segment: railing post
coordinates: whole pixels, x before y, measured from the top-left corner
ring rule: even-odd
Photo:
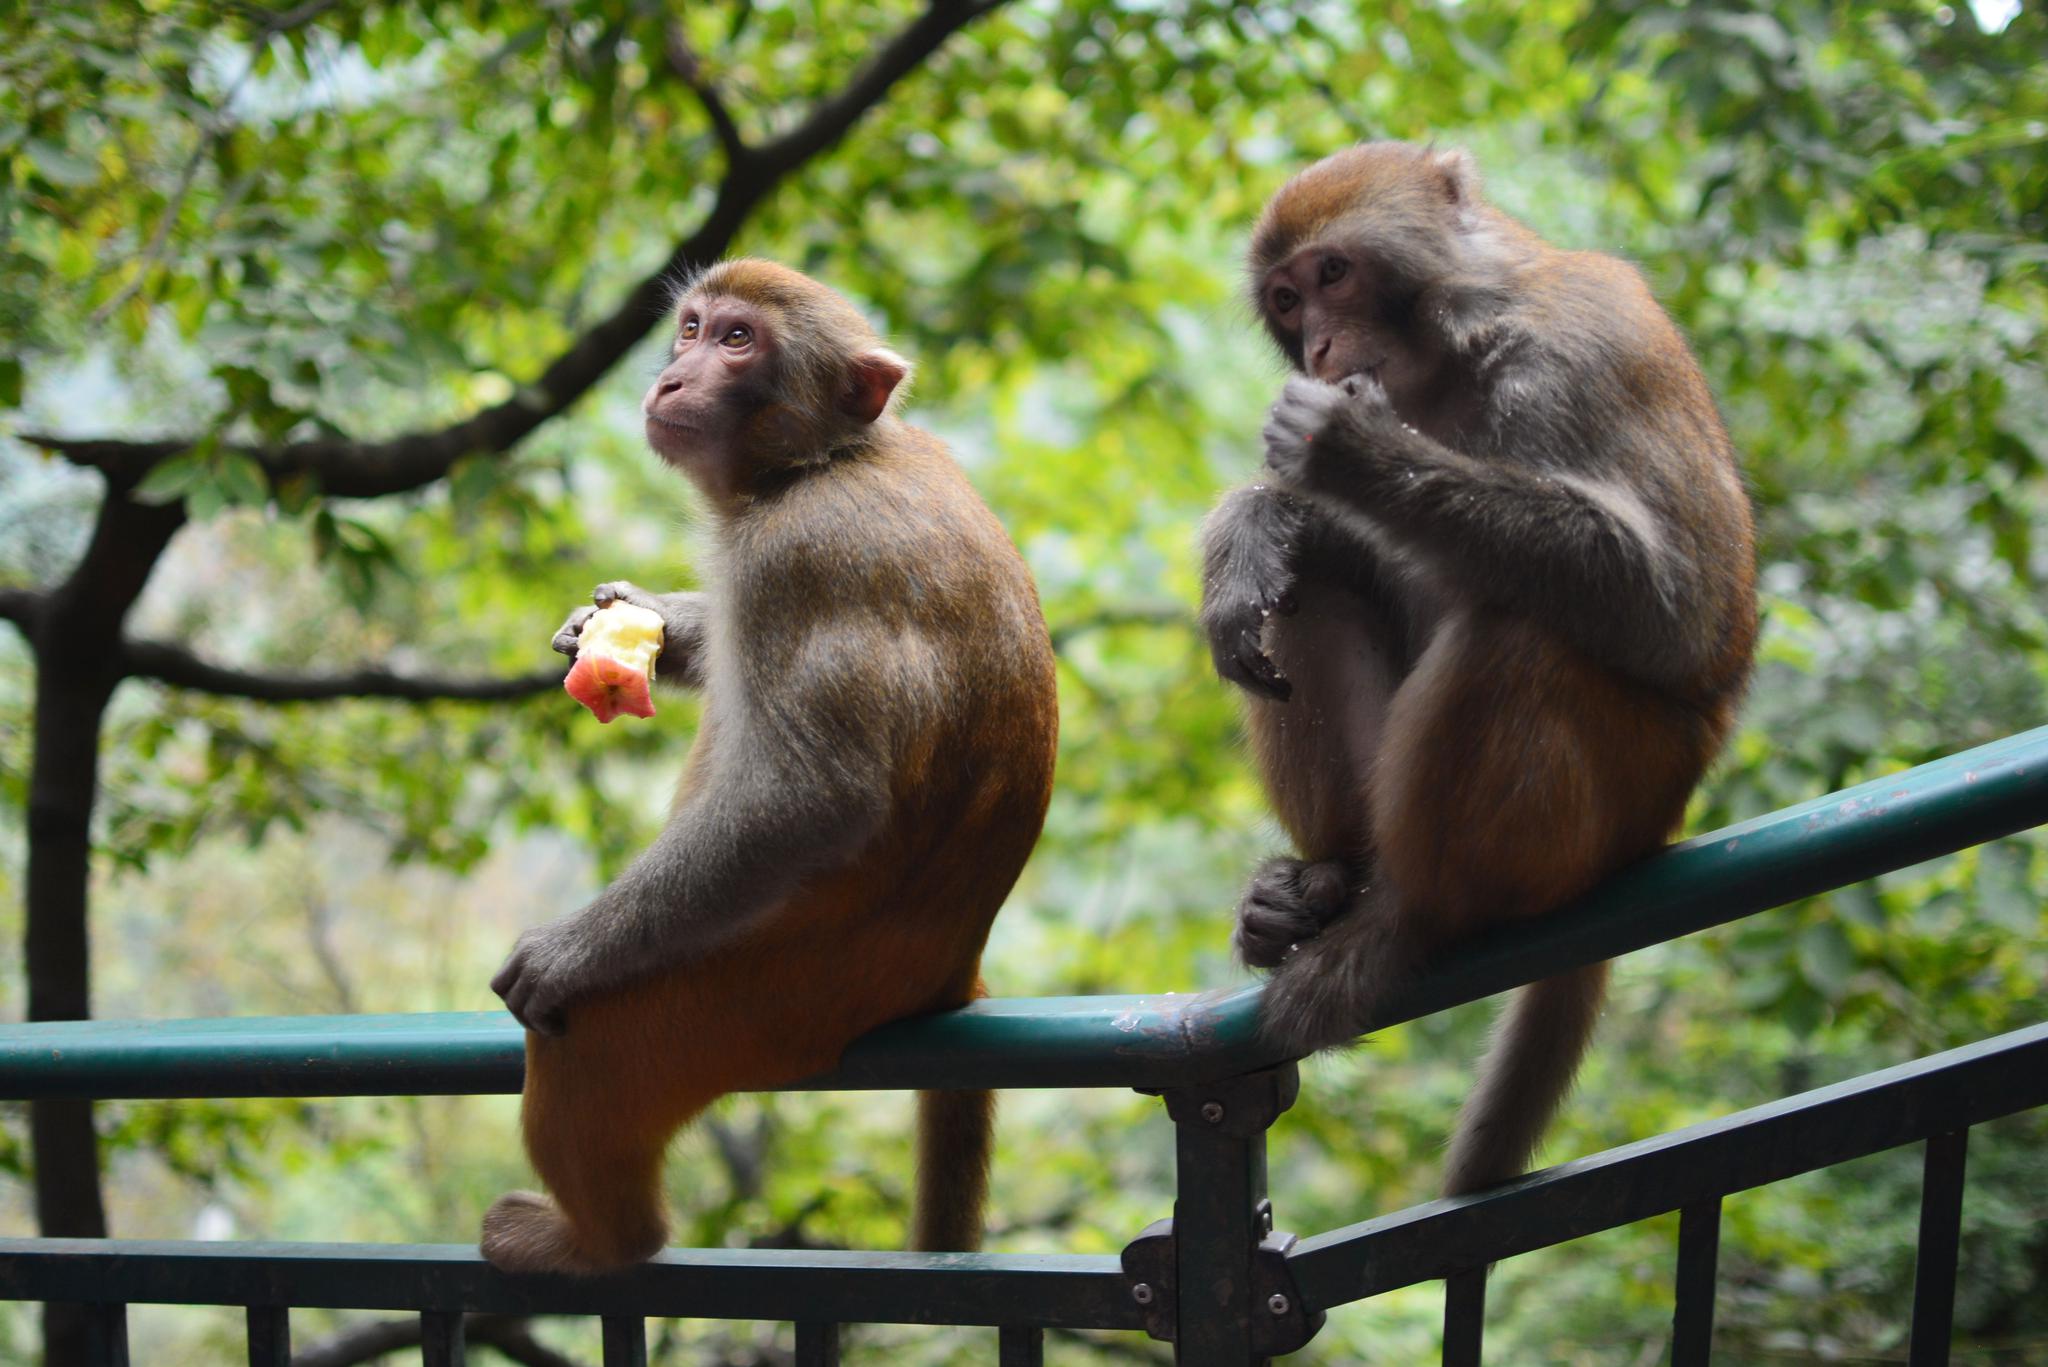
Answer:
[[[1932,1135],[1924,1145],[1923,1185],[1916,1261],[1914,1299],[1908,1358],[1910,1367],[1944,1367],[1950,1360],[1968,1134],[1967,1128]]]
[[[94,1303],[85,1307],[85,1361],[88,1367],[131,1367],[127,1323],[127,1305],[119,1303],[106,1304]]]
[[[285,1306],[253,1306],[246,1307],[246,1344],[249,1367],[289,1367],[290,1347],[289,1308]]]
[[[422,1340],[421,1360],[424,1367],[466,1367],[466,1321],[462,1311],[424,1311],[420,1315]]]
[[[1221,1081],[1165,1090],[1163,1097],[1176,1129],[1176,1196],[1172,1221],[1156,1223],[1126,1250],[1125,1265],[1137,1302],[1147,1307],[1150,1333],[1174,1341],[1180,1367],[1255,1367],[1274,1352],[1290,1351],[1319,1328],[1322,1316],[1310,1314],[1286,1276],[1283,1236],[1272,1240],[1272,1210],[1266,1194],[1266,1131],[1297,1097],[1298,1070],[1291,1064]]]

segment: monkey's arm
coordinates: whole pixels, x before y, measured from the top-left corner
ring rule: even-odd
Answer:
[[[657,680],[691,688],[701,688],[704,637],[709,609],[708,597],[701,592],[687,591],[657,596],[624,580],[599,585],[593,594],[593,605],[576,608],[553,638],[552,649],[574,658],[578,651],[582,628],[595,612],[617,600],[654,611],[664,620],[664,639],[655,667]]]
[[[1299,377],[1289,381],[1265,429],[1269,465],[1288,482],[1340,517],[1359,519],[1414,549],[1475,598],[1543,621],[1587,653],[1647,682],[1682,689],[1697,680],[1713,650],[1711,613],[1702,609],[1684,540],[1626,483],[1470,458],[1405,425],[1376,384],[1357,376],[1338,386]]]
[[[780,907],[805,879],[856,854],[882,826],[889,814],[895,754],[906,733],[915,729],[933,683],[900,643],[893,652],[870,630],[816,632],[801,648],[760,668],[745,712],[714,714],[700,781],[691,784],[656,841],[585,909],[524,933],[491,985],[527,1028],[554,1035],[566,1028],[565,1009],[577,999],[704,956],[743,935]]]

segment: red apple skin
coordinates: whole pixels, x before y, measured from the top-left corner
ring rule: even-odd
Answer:
[[[655,713],[648,675],[605,656],[579,655],[564,681],[565,692],[592,712],[599,722],[607,724],[622,713],[642,718],[652,717]]]

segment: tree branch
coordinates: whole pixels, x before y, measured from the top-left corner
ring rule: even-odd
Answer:
[[[798,167],[835,144],[904,77],[954,33],[1004,0],[934,0],[927,10],[889,41],[834,95],[820,102],[790,131],[729,164],[706,219],[655,270],[630,290],[615,310],[579,337],[534,380],[509,399],[450,426],[370,443],[323,437],[271,446],[234,446],[259,462],[274,482],[301,473],[313,475],[327,494],[346,497],[375,497],[419,488],[444,477],[456,460],[472,454],[501,454],[585,394],[646,334],[666,304],[671,280],[713,261],[727,249],[752,208]],[[19,439],[131,483],[156,462],[194,444],[196,438],[142,442],[23,433]]]
[[[374,698],[413,701],[455,700],[488,702],[511,701],[539,695],[562,687],[562,671],[552,670],[505,678],[460,680],[402,675],[373,667],[332,675],[270,675],[235,670],[206,662],[178,645],[129,639],[122,646],[124,674],[205,693],[272,703]]]
[[[0,620],[10,621],[21,630],[24,636],[33,637],[36,625],[48,595],[29,590],[0,588]]]
[[[291,1356],[290,1367],[356,1367],[398,1350],[419,1347],[422,1341],[421,1325],[417,1317],[372,1321],[347,1328]],[[527,1320],[513,1316],[471,1315],[465,1319],[465,1337],[470,1347],[491,1347],[522,1367],[583,1367],[576,1361],[546,1346],[533,1337]]]
[[[664,30],[666,58],[671,69],[697,97],[711,122],[714,133],[726,155],[728,168],[742,161],[751,154],[726,103],[704,71],[699,57],[689,44],[679,19],[670,19]]]
[[[983,15],[999,7],[1006,0],[933,0],[928,10],[875,53],[838,94],[822,101],[796,126],[758,149],[758,155],[780,175],[832,147],[849,131],[853,124],[882,98],[895,83],[919,65],[951,35]]]

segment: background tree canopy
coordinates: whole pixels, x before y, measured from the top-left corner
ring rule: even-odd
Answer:
[[[1192,620],[1195,524],[1217,493],[1257,464],[1257,424],[1280,376],[1242,304],[1241,246],[1261,199],[1304,162],[1362,136],[1448,139],[1474,149],[1497,201],[1556,241],[1634,258],[1696,341],[1758,496],[1767,632],[1745,729],[1695,806],[1699,830],[2048,720],[2048,247],[2048,24],[2037,4],[1205,4],[490,3],[231,5],[41,0],[0,20],[0,618],[0,898],[27,956],[0,976],[5,1011],[51,1019],[86,1011],[115,1017],[492,1008],[486,980],[519,927],[575,907],[652,832],[694,721],[678,701],[651,724],[597,728],[557,691],[547,638],[601,578],[684,585],[703,546],[684,490],[640,447],[637,412],[666,274],[729,250],[778,256],[847,290],[920,365],[912,416],[946,435],[1033,565],[1062,656],[1063,752],[1049,830],[993,941],[987,972],[998,993],[1185,990],[1229,981],[1227,914],[1246,866],[1277,842]],[[1631,957],[1553,1157],[1582,1153],[2038,1020],[2048,967],[2048,844],[2036,833]],[[509,1098],[99,1106],[106,1225],[124,1236],[467,1240],[488,1198],[523,1177]],[[1914,1155],[1892,1153],[1729,1202],[1717,1344],[1729,1362],[1898,1360],[1918,1189]],[[910,1171],[900,1098],[743,1098],[681,1143],[669,1180],[683,1241],[894,1245]],[[1476,1007],[1405,1027],[1307,1070],[1304,1100],[1274,1131],[1274,1196],[1285,1226],[1326,1227],[1425,1197],[1486,1016]],[[1009,1096],[993,1213],[997,1247],[1112,1251],[1166,1207],[1171,1140],[1154,1104],[1132,1096]],[[1505,1362],[1654,1363],[1667,1333],[1672,1229],[1657,1221],[1502,1265],[1488,1345]],[[1958,1360],[2048,1364],[2048,1116],[1983,1126],[1971,1151]],[[89,1233],[102,1215],[86,1109],[8,1107],[0,1137],[7,1229]],[[1425,1361],[1442,1293],[1426,1286],[1339,1311],[1304,1360]],[[223,1361],[235,1316],[139,1308],[135,1332],[153,1362]],[[769,1331],[687,1323],[662,1331],[663,1362],[776,1362]],[[940,1332],[869,1329],[852,1346],[857,1361],[966,1362],[977,1348]],[[595,1360],[579,1325],[489,1327],[514,1361]],[[301,1340],[336,1334],[329,1363],[365,1359],[383,1329],[304,1311]],[[1055,1360],[1156,1356],[1152,1344],[1069,1339]],[[35,1355],[35,1319],[20,1306],[0,1326],[8,1361]]]

